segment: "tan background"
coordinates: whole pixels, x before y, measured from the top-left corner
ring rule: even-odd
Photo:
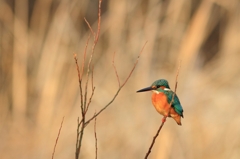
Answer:
[[[161,132],[149,158],[173,159],[240,159],[240,153],[240,46],[240,2],[236,0],[141,0],[137,1],[133,0],[103,0],[101,32],[99,42],[96,48],[94,59],[95,66],[94,83],[96,90],[88,116],[99,110],[113,97],[118,87],[112,64],[112,56],[116,51],[116,64],[121,81],[125,79],[144,43],[148,41],[138,65],[132,76],[115,101],[97,120],[98,150],[98,158],[128,159],[143,158],[160,124],[162,118],[154,109],[150,100],[151,93],[136,94],[136,90],[149,86],[154,80],[162,78],[167,79],[173,89],[179,60],[182,60],[177,93],[184,109],[184,117],[181,128],[172,119],[168,119]],[[90,33],[83,19],[84,16],[96,31],[97,9],[98,4],[97,0],[74,0],[70,1],[62,0],[0,0],[0,158],[5,159],[19,158],[28,159],[51,158],[55,141],[62,118],[65,117],[55,156],[55,159],[74,158],[75,152],[77,118],[80,114],[80,103],[76,68],[72,54],[77,53],[80,63],[83,54],[87,38]],[[81,158],[95,158],[93,123],[85,130]],[[89,52],[92,44],[92,38],[89,44]]]

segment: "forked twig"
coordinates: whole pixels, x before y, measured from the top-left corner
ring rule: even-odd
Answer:
[[[119,87],[111,101],[106,105],[98,112],[85,122],[85,125],[89,124],[90,122],[105,110],[108,106],[112,104],[115,99],[118,95],[121,90],[124,86],[132,74],[135,69],[135,68],[138,63],[140,57],[147,43],[148,42],[146,42],[140,52],[133,66],[133,67],[123,83],[124,84],[120,84],[120,87]],[[120,81],[119,78],[118,74],[115,68],[115,73],[118,79],[118,81]]]
[[[158,130],[157,131],[156,135],[154,136],[151,144],[148,150],[148,151],[145,156],[145,159],[147,159],[149,155],[151,152],[151,150],[155,142],[155,141],[159,134],[165,122],[167,117],[169,116],[171,108],[172,103],[173,103],[176,92],[177,91],[178,77],[181,65],[181,61],[180,60],[178,69],[177,71],[175,86],[174,92],[170,103],[170,107],[168,112],[168,116],[164,116],[162,120],[162,122]]]
[[[84,16],[84,20],[88,26],[90,30],[94,37],[94,41],[95,39],[95,33],[92,28],[91,26],[85,17]]]
[[[61,131],[64,119],[64,117],[63,117],[59,130],[56,140],[53,151],[52,155],[52,159],[54,158],[55,151],[58,141],[58,140],[60,136]]]

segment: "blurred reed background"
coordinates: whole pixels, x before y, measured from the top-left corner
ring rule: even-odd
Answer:
[[[168,119],[162,130],[149,158],[176,159],[240,159],[240,153],[240,46],[240,0],[136,0],[103,0],[102,7],[102,21],[100,38],[94,56],[94,83],[96,90],[90,110],[89,116],[101,108],[112,98],[118,87],[112,64],[113,53],[116,52],[115,61],[121,80],[125,79],[144,43],[148,41],[137,67],[127,84],[113,104],[97,118],[98,158],[131,159],[144,157],[161,122],[162,116],[157,113],[153,107],[150,100],[151,93],[136,94],[136,90],[148,86],[154,81],[161,78],[167,79],[173,89],[179,60],[182,60],[177,93],[184,109],[184,118],[181,127],[176,124],[174,120]],[[19,158],[26,159],[30,158],[39,159],[51,157],[62,118],[65,118],[55,154],[55,159],[74,158],[76,139],[77,118],[80,114],[80,104],[78,80],[73,54],[77,53],[80,63],[83,54],[87,38],[90,32],[83,18],[85,17],[96,31],[97,24],[98,0],[0,0],[0,146],[0,158],[5,159]],[[81,158],[95,158],[93,123],[87,127],[84,137]],[[93,40],[91,36],[88,52],[89,54]]]

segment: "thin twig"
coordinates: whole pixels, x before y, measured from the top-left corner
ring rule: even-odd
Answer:
[[[91,26],[85,17],[84,18],[84,19],[90,30],[94,37],[94,41],[95,39],[95,33],[92,28]]]
[[[175,78],[176,83],[175,81],[175,86],[174,93],[172,99],[170,103],[170,107],[172,103],[173,103],[175,95],[176,95],[177,88],[178,82],[178,77],[181,66],[181,59],[179,62],[179,66],[177,71],[176,80]],[[168,113],[169,115],[170,113],[170,109]]]
[[[92,89],[92,93],[90,97],[87,105],[85,111],[85,115],[87,112],[89,107],[92,100],[94,94],[95,88],[93,85],[93,77],[94,67],[92,67],[92,74],[91,83]]]
[[[82,85],[81,81],[82,83],[81,78],[80,71],[78,63],[77,55],[75,54],[74,53],[74,57],[77,69],[78,74],[78,78],[79,84],[80,94],[81,108],[81,112],[84,112],[83,103],[82,87]]]
[[[86,54],[87,50],[90,37],[90,35],[89,35],[86,43],[83,57],[82,65],[82,69],[80,70],[82,70],[80,75],[80,79],[81,81],[83,76],[85,64],[86,57]]]
[[[93,85],[93,80],[94,70],[94,66],[92,66],[92,76],[91,81],[92,91],[93,91],[95,87]]]
[[[145,159],[147,159],[151,152],[151,150],[155,142],[155,141],[159,134],[166,120],[166,119],[170,114],[171,106],[174,100],[175,95],[177,90],[178,78],[179,73],[181,65],[181,61],[180,60],[179,65],[177,72],[175,86],[174,92],[170,103],[170,105],[169,103],[170,107],[168,111],[168,115],[163,117],[162,122],[156,134],[153,138],[152,142],[148,150],[148,151],[145,156]]]
[[[79,157],[81,146],[83,135],[84,130],[85,126],[84,127],[85,119],[85,113],[84,113],[85,111],[83,99],[82,82],[82,81],[81,77],[78,63],[77,56],[78,55],[74,54],[74,57],[77,69],[78,74],[79,86],[80,91],[81,105],[81,113],[82,117],[81,122],[79,122],[79,118],[78,118],[77,135],[76,147],[75,158],[78,159]],[[81,125],[81,132],[79,129]]]
[[[112,64],[117,78],[119,87],[121,86],[120,83],[120,81],[117,71],[115,64],[114,60],[115,62],[114,58],[115,60],[115,53],[114,51],[113,57]]]
[[[85,112],[86,115],[87,112],[89,107],[92,100],[93,94],[94,96],[95,86],[92,91],[92,93],[89,99]]]
[[[121,88],[119,88],[110,102],[105,106],[97,113],[94,115],[89,119],[85,122],[85,126],[86,126],[95,118],[105,110],[108,106],[112,104],[115,99],[118,95],[121,90]]]
[[[63,122],[64,121],[64,117],[63,117],[59,130],[56,140],[54,147],[54,149],[52,155],[52,159],[54,158],[55,151],[58,141],[58,140],[60,136],[61,131]]]
[[[80,123],[79,128],[80,126],[81,125],[81,131],[80,132],[78,128],[78,132],[76,133],[78,133],[78,137],[77,141],[78,143],[78,147],[76,151],[76,159],[80,158],[79,157],[80,152],[81,148],[82,141],[85,128],[84,124],[85,122],[85,115],[83,112],[82,120],[82,124],[81,124]]]
[[[97,149],[98,151],[97,144],[97,139],[96,126],[96,122],[97,118],[95,118],[94,126],[94,130],[95,142],[95,159],[97,159]]]
[[[102,0],[99,0],[98,13],[98,27],[97,34],[95,38],[95,42],[93,43],[97,43],[99,37],[101,25],[101,6]]]
[[[93,94],[94,96],[95,87],[93,85],[93,69],[95,68],[92,68],[92,77],[91,82],[92,80],[91,84],[92,88],[92,93],[89,99],[87,106],[85,110],[85,114],[86,114],[92,100]]]
[[[146,159],[147,159],[149,155],[151,152],[151,150],[154,144],[156,139],[160,132],[162,127],[163,127],[164,123],[165,122],[162,122],[156,134],[153,138],[153,140],[146,155],[145,158]]]
[[[79,131],[80,125],[81,125],[79,121],[79,117],[78,116],[77,125],[78,125],[77,128],[77,136],[76,149],[77,150],[79,146]],[[77,151],[75,152],[76,154],[74,155],[77,155]]]
[[[137,64],[144,49],[148,41],[146,41],[139,54],[134,64],[133,68],[130,72],[128,76],[121,86],[122,88],[124,86],[132,74]]]

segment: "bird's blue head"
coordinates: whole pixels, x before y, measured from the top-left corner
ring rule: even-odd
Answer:
[[[156,90],[160,89],[164,90],[165,88],[170,89],[169,85],[167,80],[163,79],[158,79],[160,80],[156,80],[155,83],[154,81],[150,87],[147,87],[137,91],[138,92],[143,92],[152,90]]]

